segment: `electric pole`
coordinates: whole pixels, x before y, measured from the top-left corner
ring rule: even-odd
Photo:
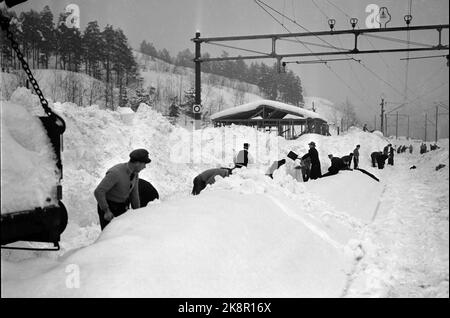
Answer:
[[[409,141],[410,137],[410,117],[408,114],[408,119],[407,134],[407,138]]]
[[[381,113],[380,117],[381,119],[380,130],[383,134],[384,132],[384,106],[385,104],[384,100],[384,96],[382,96],[381,99]]]
[[[399,114],[397,110],[396,117],[396,139],[398,139],[398,128],[399,118]]]
[[[436,117],[435,126],[436,124],[435,131],[435,141],[437,144],[438,138],[438,114],[439,116],[438,111],[438,106],[436,106]]]
[[[385,125],[385,136],[388,136],[388,131],[389,133],[388,128],[388,119],[387,114],[384,115]]]
[[[424,140],[426,143],[427,139],[427,119],[428,121],[427,117],[427,113],[425,113],[425,129],[424,136],[425,134],[424,138],[425,136]]]
[[[195,103],[194,107],[200,107],[199,109],[200,111],[194,111],[194,129],[200,129],[201,112],[201,60],[200,62],[201,56],[201,43],[199,40],[200,36],[200,32],[196,32],[194,41],[195,43],[195,60],[194,58],[195,66]]]

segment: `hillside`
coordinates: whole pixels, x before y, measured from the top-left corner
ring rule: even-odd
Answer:
[[[185,92],[194,89],[194,69],[173,65],[134,50],[134,55],[139,67],[139,72],[143,79],[143,87],[147,90],[152,88],[155,95],[151,97],[154,101],[153,108],[163,115],[167,115],[173,98],[177,97],[179,101],[183,101],[185,97]],[[40,86],[46,98],[55,102],[71,102],[81,106],[99,105],[100,109],[104,107],[105,84],[98,80],[83,73],[76,73],[62,70],[44,69],[36,69],[32,71]],[[202,93],[203,111],[206,118],[219,111],[232,107],[261,99],[263,99],[260,89],[254,85],[212,74],[202,73]],[[333,133],[333,125],[340,122],[342,115],[339,111],[335,109],[333,103],[320,97],[305,97],[305,108],[310,109],[314,100],[316,110],[331,123],[331,128]],[[11,73],[0,73],[0,99],[9,100],[14,90],[20,86],[25,86],[26,75],[21,71],[15,71]],[[192,124],[192,118],[182,115],[178,120],[178,124],[184,127],[190,128]],[[118,89],[115,89],[115,95],[118,99]],[[136,93],[129,91],[129,96]]]

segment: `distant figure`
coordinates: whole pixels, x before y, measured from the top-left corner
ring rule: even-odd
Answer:
[[[351,164],[353,157],[353,152],[348,155],[341,157],[342,161],[343,159],[344,164],[347,169],[350,169]]]
[[[427,147],[425,143],[422,143],[420,147],[420,154],[423,154],[427,152]]]
[[[402,146],[398,146],[397,151],[398,154],[400,154],[402,150]]]
[[[363,127],[363,131],[366,132],[368,131],[367,126],[367,124],[364,124]]]
[[[403,144],[401,152],[403,153],[406,152],[407,148],[405,144],[404,146]]]
[[[392,165],[393,167],[394,163],[394,153],[395,151],[393,147],[392,146],[389,148],[388,161],[388,165]]]
[[[434,144],[430,144],[430,150],[433,151],[439,149],[439,147],[436,143]]]
[[[192,195],[198,195],[204,189],[205,189],[208,184],[214,184],[215,182],[215,178],[216,176],[220,176],[224,178],[227,177],[232,174],[232,169],[224,168],[212,168],[214,169],[209,169],[203,172],[194,178],[193,183]]]
[[[409,149],[409,153],[412,154],[413,152],[413,148],[412,144],[410,144]]]
[[[378,165],[378,169],[383,169],[385,164],[385,162],[388,157],[388,155],[386,155],[382,152],[381,151],[377,152],[373,152],[371,155],[372,167],[377,167]]]
[[[353,152],[353,159],[354,165],[354,169],[357,169],[359,166],[359,153],[360,145],[357,145]]]
[[[311,164],[311,168],[310,179],[314,180],[321,177],[321,169],[319,157],[318,153],[315,147],[316,146],[314,142],[311,142],[308,144],[310,148],[307,154],[304,155],[301,159],[303,160],[309,158],[310,158]]]
[[[145,207],[150,202],[156,199],[159,199],[159,194],[157,190],[155,189],[151,183],[143,179],[139,179],[138,187],[139,189],[139,195],[141,207]]]
[[[268,169],[266,173],[266,175],[273,179],[273,174],[275,170],[276,170],[286,163],[286,160],[284,159],[278,161],[274,161],[270,167]]]
[[[243,147],[244,149],[240,151],[234,160],[235,166],[235,168],[247,167],[248,163],[252,164],[253,163],[253,159],[249,153],[248,150],[250,145],[248,144],[250,143],[244,143]]]
[[[335,175],[341,170],[347,170],[347,168],[345,163],[342,158],[336,157],[335,157],[331,154],[328,155],[328,156],[331,162],[331,166],[328,168],[328,172],[321,176],[323,177],[321,178],[330,176]]]

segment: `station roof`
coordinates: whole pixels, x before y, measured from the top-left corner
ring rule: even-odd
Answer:
[[[304,120],[308,118],[321,120],[326,122],[326,120],[316,113],[299,107],[271,100],[259,100],[231,108],[230,108],[212,115],[211,118],[213,121],[230,120],[254,120],[300,119]]]

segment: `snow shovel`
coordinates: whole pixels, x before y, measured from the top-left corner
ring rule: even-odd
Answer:
[[[287,155],[287,157],[293,160],[294,161],[300,157],[295,153],[292,151],[290,151]]]

